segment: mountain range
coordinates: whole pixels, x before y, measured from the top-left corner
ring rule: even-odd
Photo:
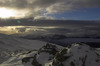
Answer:
[[[65,47],[55,44],[42,41],[36,40],[30,40],[16,37],[4,35],[2,34],[0,34],[0,66],[100,66],[100,49],[98,48],[94,48],[87,45],[83,43],[77,43],[69,44],[69,45]]]

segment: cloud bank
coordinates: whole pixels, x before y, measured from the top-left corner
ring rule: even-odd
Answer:
[[[11,35],[20,36],[29,36],[29,34],[31,38],[33,35],[33,37],[37,36],[50,35],[58,34],[59,35],[65,35],[70,37],[75,36],[77,37],[82,36],[96,36],[94,37],[99,36],[100,38],[100,29],[98,24],[98,26],[96,25],[84,25],[78,26],[80,25],[76,25],[70,26],[72,25],[69,26],[67,25],[63,27],[61,26],[57,27],[59,26],[46,26],[48,27],[39,26],[41,27],[37,26],[8,26],[0,27],[0,33]]]
[[[60,13],[68,11],[70,11],[82,8],[87,8],[100,7],[100,0],[0,0],[0,8],[6,8],[13,9],[19,12],[21,11],[19,10],[23,11],[21,12],[22,14],[24,10],[25,11],[27,11],[25,14],[25,16],[30,17],[28,16],[36,17],[40,17],[41,15],[44,16],[48,14]]]

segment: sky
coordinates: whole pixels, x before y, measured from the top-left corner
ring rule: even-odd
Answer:
[[[79,9],[75,11],[71,11],[65,12],[58,14],[54,14],[48,16],[53,16],[57,18],[58,19],[72,20],[100,20],[100,15],[99,11],[100,13],[100,8],[81,8],[83,9]]]
[[[62,20],[100,20],[100,0],[0,0],[0,9],[1,7],[0,11],[1,9],[0,13],[1,11],[0,15],[1,17],[5,17],[10,18],[10,17],[17,18],[32,17],[34,17],[34,19],[42,19],[42,20],[46,19],[50,19],[54,20],[55,19],[60,20],[64,19]],[[6,15],[9,15],[7,16],[3,16],[2,12],[4,12],[4,8],[6,13],[11,13]]]
[[[69,36],[83,36],[85,35],[100,36],[100,27],[99,29],[100,23],[100,0],[0,0],[0,33],[6,34],[9,35],[38,35],[55,34],[63,34]],[[33,21],[27,20],[20,20],[19,19],[24,18],[30,18],[31,16],[34,20]],[[8,19],[17,19],[19,20],[7,20]],[[65,21],[64,20],[74,20],[72,21]],[[48,21],[43,21],[43,20],[47,20]],[[1,20],[4,19],[4,21]],[[63,20],[61,22],[60,20]],[[36,21],[39,20],[41,21]],[[52,20],[54,21],[49,21]],[[80,20],[78,21],[76,20]]]

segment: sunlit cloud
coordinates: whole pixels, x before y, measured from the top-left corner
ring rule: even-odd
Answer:
[[[43,27],[31,26],[3,26],[5,27],[0,27],[0,33],[7,34],[7,35],[16,34],[28,34],[32,33],[33,34],[37,32],[38,34],[39,31],[42,32],[40,31],[45,32],[48,31],[44,29],[53,29],[58,27],[51,27],[53,26],[49,27],[51,26],[47,27]]]
[[[29,13],[27,12],[29,11],[21,10],[17,10],[4,8],[0,8],[0,18],[4,18],[2,19],[7,18],[22,18],[27,16],[25,14]],[[20,11],[20,12],[19,13],[19,11]]]
[[[0,16],[1,18],[5,18],[14,17],[15,15],[14,11],[4,8],[0,8]]]

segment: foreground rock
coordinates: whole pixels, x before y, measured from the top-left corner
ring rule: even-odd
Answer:
[[[30,57],[26,57],[22,59],[22,62],[24,66],[100,66],[100,55],[97,53],[96,53],[95,49],[88,46],[89,45],[81,44],[75,44],[69,45],[69,46],[62,49],[57,48],[55,45],[47,44],[46,45],[39,49],[38,51],[34,56]]]

